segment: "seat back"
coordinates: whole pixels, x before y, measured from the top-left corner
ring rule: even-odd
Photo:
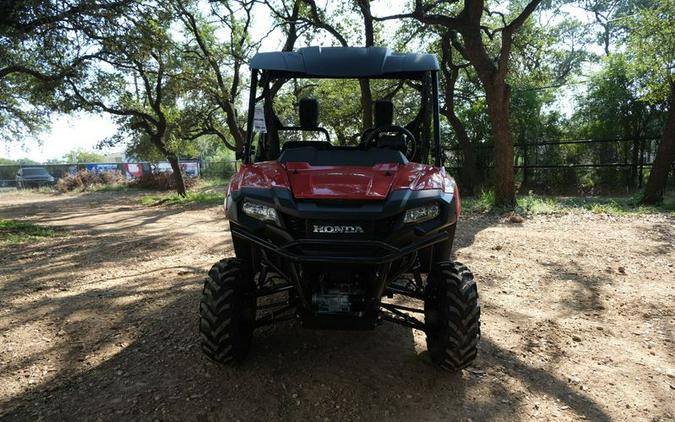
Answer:
[[[302,98],[299,103],[299,114],[300,126],[302,130],[315,130],[318,128],[319,114],[319,108],[318,101],[313,98]]]

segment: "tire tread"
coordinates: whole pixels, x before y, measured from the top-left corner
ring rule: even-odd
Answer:
[[[425,305],[425,318],[427,322],[427,344],[430,356],[433,362],[445,369],[451,371],[458,371],[469,366],[477,356],[477,347],[480,336],[480,305],[477,287],[472,274],[464,264],[448,261],[441,261],[436,264],[429,275]]]

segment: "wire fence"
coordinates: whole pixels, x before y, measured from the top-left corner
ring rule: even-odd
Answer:
[[[514,166],[518,182],[522,185],[549,191],[561,192],[567,190],[577,190],[580,186],[607,190],[641,188],[646,180],[655,157],[659,139],[651,137],[625,139],[578,139],[554,140],[514,144]],[[478,182],[490,181],[494,170],[494,145],[490,142],[484,142],[473,146],[476,157],[476,170]],[[456,173],[461,183],[464,160],[463,149],[457,145],[447,150],[446,167]]]
[[[67,175],[71,175],[83,170],[94,172],[117,172],[130,180],[138,177],[143,174],[151,173],[172,172],[171,165],[167,162],[152,163],[148,162],[122,163],[110,163],[78,163],[44,164],[0,165],[0,187],[16,187],[19,171],[23,168],[44,168],[57,181]],[[180,160],[179,164],[183,173],[189,177],[224,178],[228,178],[237,171],[239,165],[237,161],[213,161],[191,160]]]
[[[658,145],[658,138],[644,138],[626,139],[578,139],[554,140],[514,144],[514,164],[517,180],[520,185],[551,192],[563,193],[567,190],[577,191],[585,188],[609,190],[639,188],[643,185],[652,165]],[[0,165],[0,187],[15,187],[17,173],[21,167],[43,167],[57,180],[67,174],[73,174],[81,170],[100,172],[105,171],[119,172],[130,180],[144,173],[172,171],[170,165],[165,162],[156,163],[141,162],[137,163],[86,163],[68,164]],[[238,171],[239,161],[180,160],[180,165],[186,176],[212,178],[227,178]],[[475,144],[477,180],[473,183],[478,186],[490,184],[494,170],[494,145],[489,142]],[[462,185],[464,158],[462,147],[454,146],[446,150],[446,166]],[[675,186],[675,176],[669,182],[669,186]]]

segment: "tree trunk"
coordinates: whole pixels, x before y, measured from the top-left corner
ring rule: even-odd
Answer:
[[[362,131],[372,127],[373,125],[372,95],[371,93],[369,80],[365,79],[360,79],[359,81],[361,93],[362,120]]]
[[[167,159],[172,167],[174,180],[175,180],[177,193],[181,196],[186,196],[186,190],[181,170],[179,164],[178,159],[175,154],[168,154]]]
[[[476,146],[472,144],[463,124],[454,111],[454,108],[449,108],[446,115],[456,135],[462,151],[463,158],[461,172],[462,182],[460,186],[463,194],[468,195],[474,195],[477,181],[477,155]]]
[[[477,182],[477,147],[471,141],[463,123],[457,115],[455,111],[455,88],[459,75],[460,66],[453,64],[453,52],[450,39],[451,35],[447,33],[441,38],[441,75],[443,79],[443,85],[445,100],[445,106],[442,113],[448,120],[457,138],[462,152],[463,158],[461,172],[461,181],[460,188],[462,193],[466,195],[473,195]]]
[[[231,135],[234,139],[235,152],[242,153],[245,140],[245,134],[237,120],[237,113],[233,103],[232,103],[227,99],[223,99],[220,101],[221,107],[225,113],[226,117],[226,123]],[[224,145],[229,148],[228,144]]]
[[[495,168],[494,181],[496,205],[508,207],[515,205],[514,174],[514,160],[513,141],[509,123],[509,113],[510,89],[508,85],[504,83],[493,83],[491,85],[485,84],[489,118],[491,123],[491,132],[494,143],[494,150]]]
[[[367,79],[359,79],[361,94],[362,118],[362,131],[372,127],[373,125],[372,95],[370,87],[370,81]],[[374,39],[375,35],[373,22],[369,0],[358,0],[357,3],[361,11],[363,17],[365,41],[365,47],[370,47],[374,46]]]
[[[675,157],[675,85],[671,85],[671,98],[670,107],[667,118],[652,167],[645,189],[642,201],[645,204],[655,204],[662,201],[667,182],[669,172],[673,164]]]

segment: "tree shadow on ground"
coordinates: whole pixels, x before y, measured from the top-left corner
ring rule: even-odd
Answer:
[[[9,330],[30,324],[39,319],[51,321],[50,343],[1,364],[7,377],[20,377],[33,367],[49,366],[48,371],[33,384],[0,403],[0,416],[8,420],[121,420],[218,420],[395,419],[399,420],[512,419],[524,410],[524,392],[505,385],[499,378],[505,375],[523,383],[528,391],[535,391],[566,404],[578,415],[595,420],[610,420],[600,405],[549,372],[529,365],[485,334],[476,365],[481,371],[448,374],[432,366],[425,351],[422,333],[387,323],[374,331],[358,332],[305,330],[292,321],[256,331],[253,351],[247,363],[233,367],[221,367],[206,360],[198,349],[197,310],[204,269],[196,266],[175,265],[130,273],[122,277],[99,275],[97,279],[77,280],[88,288],[55,298],[51,292],[70,285],[78,268],[104,262],[129,267],[139,252],[158,250],[178,253],[180,237],[173,233],[156,234],[153,238],[146,233],[120,233],[111,228],[100,233],[63,241],[65,245],[31,245],[26,248],[32,267],[22,269],[21,277],[4,284],[0,295],[8,305],[2,313],[2,328]],[[459,228],[456,248],[472,245],[476,233],[496,223],[497,217],[478,218]],[[44,294],[27,302],[22,300],[22,293],[47,281]],[[112,252],[104,255],[95,250],[97,242],[110,245]]]
[[[651,225],[650,229],[645,232],[647,238],[656,243],[656,245],[646,248],[644,255],[648,256],[655,255],[663,255],[667,256],[673,253],[673,249],[675,248],[675,218],[671,218],[670,224],[665,223],[655,224]]]
[[[557,299],[563,308],[563,312],[562,316],[569,316],[573,314],[586,313],[602,314],[607,309],[603,302],[601,291],[603,286],[614,281],[609,275],[587,269],[575,261],[569,261],[563,264],[559,262],[545,262],[540,264],[549,270],[549,277],[543,277],[544,283],[550,284],[551,290],[560,286],[552,286],[552,283],[562,284],[565,294]]]
[[[257,333],[253,353],[245,364],[235,367],[223,368],[207,361],[199,352],[196,319],[198,279],[190,278],[162,290],[149,292],[155,302],[169,300],[163,306],[144,311],[132,310],[132,305],[120,305],[121,290],[93,302],[74,298],[69,302],[79,304],[66,312],[70,315],[99,315],[101,309],[116,317],[108,333],[88,333],[99,336],[80,348],[83,331],[76,327],[59,341],[67,350],[56,373],[48,380],[3,405],[13,408],[3,416],[9,420],[62,419],[78,420],[99,417],[108,420],[130,417],[134,419],[189,420],[200,419],[223,420],[261,420],[270,418],[287,420],[324,419],[378,419],[387,418],[421,420],[472,418],[478,420],[511,418],[521,405],[522,395],[499,382],[484,382],[485,378],[504,372],[527,385],[529,390],[539,392],[565,403],[578,414],[594,420],[609,420],[600,406],[548,372],[527,365],[514,354],[487,338],[482,339],[480,356],[476,364],[487,374],[482,377],[444,373],[430,364],[427,357],[416,350],[412,330],[387,324],[372,332],[315,331],[302,329],[295,323],[280,324]],[[119,351],[91,368],[86,365],[93,351],[115,346]],[[128,344],[120,343],[114,333],[133,327],[138,336]],[[130,295],[139,294],[131,288]]]

